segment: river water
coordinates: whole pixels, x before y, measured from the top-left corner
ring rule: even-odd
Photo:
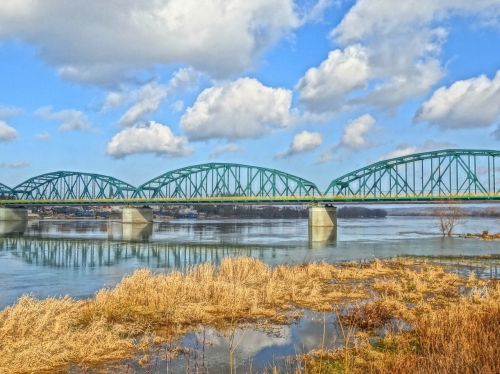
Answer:
[[[219,263],[224,257],[251,256],[270,264],[293,263],[324,260],[331,262],[391,257],[400,255],[441,256],[500,254],[500,242],[458,238],[444,238],[440,236],[436,219],[425,217],[389,217],[384,219],[339,219],[337,232],[314,232],[311,239],[306,220],[175,220],[147,225],[123,225],[117,222],[91,220],[85,221],[29,221],[27,225],[0,225],[0,304],[2,308],[15,302],[20,295],[29,293],[37,297],[69,295],[79,298],[91,296],[100,288],[113,286],[125,275],[139,268],[148,267],[156,271],[169,271],[206,262]],[[500,219],[469,218],[456,229],[457,233],[489,231],[500,232]]]
[[[442,238],[439,233],[437,219],[428,217],[389,217],[382,219],[338,219],[338,231],[324,230],[309,232],[307,220],[175,220],[147,225],[123,225],[117,222],[91,220],[87,221],[30,221],[26,224],[12,224],[0,223],[0,309],[12,304],[23,294],[31,294],[37,297],[69,295],[77,298],[90,297],[101,287],[111,287],[136,269],[147,267],[156,272],[179,270],[204,262],[218,263],[225,257],[252,256],[272,265],[313,261],[359,261],[403,255],[444,257],[451,256],[462,256],[500,255],[500,242],[456,237]],[[238,328],[231,337],[240,343],[234,357],[239,371],[262,370],[280,358],[316,348],[328,322],[327,341],[342,339],[335,327],[335,316],[306,312],[303,318],[288,326],[275,326],[273,333],[251,326]],[[205,328],[185,336],[178,344],[189,349],[191,353],[174,359],[161,359],[155,364],[158,370],[140,367],[133,361],[129,364],[136,372],[224,372],[228,370],[227,352],[230,344],[225,333]],[[500,219],[469,218],[455,229],[457,233],[489,231],[500,232]],[[486,276],[498,277],[500,273],[498,262]]]

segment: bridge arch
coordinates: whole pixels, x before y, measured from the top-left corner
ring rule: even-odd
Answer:
[[[14,198],[15,196],[15,195],[12,189],[6,185],[1,183],[0,184],[0,200],[9,200]]]
[[[490,150],[475,150],[449,149],[444,150],[420,153],[379,161],[365,167],[346,174],[332,181],[325,192],[325,196],[348,200],[430,200],[441,199],[452,200],[475,199],[500,199],[500,151]]]
[[[307,180],[278,170],[248,165],[229,163],[206,163],[186,167],[167,172],[139,186],[136,193],[148,198],[177,198],[181,199],[227,197],[257,198],[317,196],[322,195],[314,183]]]
[[[116,178],[104,175],[89,173],[66,171],[57,171],[36,176],[25,181],[13,188],[14,192],[18,200],[85,200],[130,198],[136,192],[136,188],[129,184]]]

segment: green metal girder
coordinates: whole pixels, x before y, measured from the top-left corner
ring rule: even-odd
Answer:
[[[7,200],[15,198],[15,195],[12,189],[4,184],[0,183],[0,200],[6,199]]]
[[[31,178],[12,189],[0,183],[0,204],[55,205],[135,204],[228,203],[302,203],[321,202],[325,203],[382,202],[434,202],[455,200],[466,201],[500,201],[500,151],[450,149],[415,154],[377,162],[333,180],[324,194],[320,193],[316,185],[308,180],[274,169],[231,163],[209,163],[185,167],[165,173],[145,183],[137,188],[127,183],[112,177],[98,174],[63,171],[44,174]]]
[[[206,163],[173,170],[159,176],[138,187],[137,194],[142,194],[147,198],[181,198],[185,199],[200,198],[227,197],[235,196],[240,197],[280,197],[289,196],[293,197],[322,195],[315,184],[307,180],[278,170],[248,165],[229,163]]]
[[[490,150],[473,150],[449,149],[437,151],[426,152],[394,158],[377,162],[334,179],[325,191],[324,196],[340,199],[350,198],[359,200],[380,199],[389,201],[395,198],[404,198],[415,201],[427,199],[463,199],[468,197],[489,199],[496,198],[500,192],[500,173],[496,170],[500,156],[500,151]]]
[[[136,190],[134,186],[110,176],[91,173],[87,173],[66,171],[59,171],[40,175],[29,179],[12,188],[18,200],[76,200],[80,199],[87,200],[97,199],[124,198],[132,197]]]

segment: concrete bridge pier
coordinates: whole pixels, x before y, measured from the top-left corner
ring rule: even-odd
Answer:
[[[22,235],[25,231],[27,227],[27,222],[26,220],[24,221],[0,221],[0,236],[6,235],[10,235],[15,234]]]
[[[317,248],[336,241],[337,237],[337,216],[336,207],[327,205],[326,206],[318,205],[313,205],[309,207],[309,219],[308,223],[309,241],[312,248]]]
[[[14,207],[8,207],[2,206],[4,207],[0,207],[0,221],[4,221],[11,222],[27,221],[28,214],[28,210],[26,208]]]
[[[147,206],[141,207],[137,207],[127,206],[122,208],[122,223],[127,224],[138,224],[153,223],[153,209]]]

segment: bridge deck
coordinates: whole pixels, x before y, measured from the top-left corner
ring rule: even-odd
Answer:
[[[413,195],[376,197],[364,196],[345,196],[341,195],[335,196],[310,196],[306,197],[284,196],[226,196],[199,198],[138,198],[116,199],[51,199],[29,200],[0,200],[0,205],[134,205],[149,204],[153,205],[160,204],[201,204],[206,203],[245,204],[295,204],[318,203],[333,203],[337,204],[358,203],[434,203],[454,201],[461,202],[477,202],[500,201],[500,193],[495,194],[471,194],[449,195]]]

